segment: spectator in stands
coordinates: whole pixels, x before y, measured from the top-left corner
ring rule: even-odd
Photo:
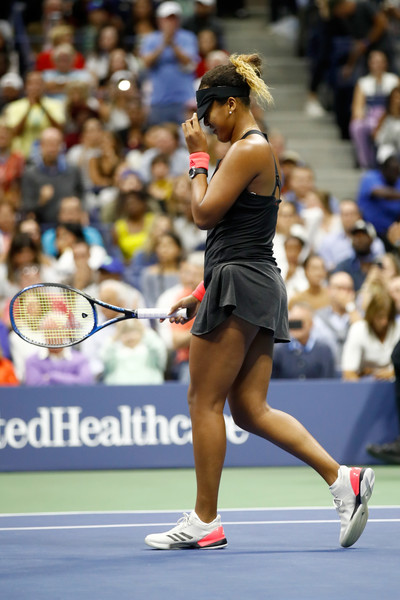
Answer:
[[[368,171],[363,175],[360,181],[358,193],[358,203],[364,218],[373,224],[380,238],[387,243],[387,232],[392,223],[400,219],[400,159],[395,155],[391,154],[384,158],[378,169],[374,170]]]
[[[368,64],[369,74],[361,77],[357,81],[354,91],[351,113],[350,132],[354,144],[358,165],[362,168],[374,168],[376,163],[373,134],[384,112],[388,97],[394,88],[399,85],[400,80],[396,74],[387,72],[387,59],[383,52],[376,50],[370,53],[368,57]]]
[[[389,281],[387,285],[388,291],[394,301],[396,309],[397,319],[399,319],[400,315],[400,276],[397,275]]]
[[[181,124],[184,119],[184,108],[186,103],[194,98],[194,89],[193,85],[194,73],[198,60],[198,48],[196,36],[191,32],[180,28],[180,21],[182,10],[178,2],[169,1],[160,3],[156,11],[157,21],[159,30],[148,34],[143,38],[140,50],[140,55],[146,69],[146,75],[151,85],[151,95],[149,101],[148,125],[170,121]],[[171,81],[175,82],[173,87]]]
[[[139,165],[136,163],[131,164],[131,153],[128,153],[126,159],[128,163],[139,170],[143,179],[147,184],[151,179],[151,172],[150,170],[151,162],[156,155],[160,153],[168,156],[170,161],[171,175],[175,177],[184,174],[186,175],[189,167],[189,155],[187,149],[182,146],[179,131],[177,125],[173,123],[167,123],[149,128],[147,132],[147,140],[150,140],[151,145],[141,156]]]
[[[345,342],[351,324],[362,318],[357,308],[355,302],[356,298],[353,281],[350,275],[345,272],[337,272],[329,275],[328,280],[327,292],[329,297],[329,305],[316,311],[314,315],[314,326],[318,339],[322,339],[329,344],[333,351],[335,358],[335,366],[337,373],[341,373],[341,360],[344,342]]]
[[[284,245],[286,259],[286,263],[280,265],[285,283],[289,302],[296,293],[304,291],[308,286],[308,282],[304,272],[301,256],[306,244],[306,234],[304,229],[300,224],[296,224],[291,227],[290,232],[285,240]]]
[[[25,379],[24,383],[29,386],[72,385],[86,385],[93,384],[94,380],[89,361],[79,352],[72,348],[40,348],[33,354],[26,359],[25,368]],[[61,328],[60,321],[60,314],[55,315],[50,314],[46,317],[47,323],[43,323],[43,327]],[[60,332],[60,340],[62,340],[62,335]]]
[[[100,281],[93,286],[90,286],[87,291],[95,290],[95,297],[106,303],[120,307],[126,307],[132,309],[143,307],[141,294],[136,290],[122,281],[117,279],[120,274],[120,266],[116,262],[114,258],[105,262],[102,266],[100,275]],[[90,361],[96,379],[100,377],[103,370],[104,366],[101,356],[102,350],[107,340],[112,339],[115,334],[116,328],[116,324],[111,324],[79,344],[79,349]],[[99,325],[109,320],[122,315],[112,310],[104,307],[99,307],[98,311]]]
[[[107,385],[149,385],[162,384],[164,380],[164,372],[167,362],[167,351],[164,343],[157,333],[152,329],[147,327],[139,320],[132,320],[116,324],[114,336],[105,342],[101,352],[101,357],[104,364],[103,383]]]
[[[278,265],[280,267],[282,272],[286,272],[288,266],[285,249],[285,241],[288,236],[293,225],[299,222],[299,217],[297,213],[295,204],[284,200],[280,204],[278,213],[276,231],[274,239],[274,255]]]
[[[391,71],[395,70],[393,43],[389,32],[387,19],[382,11],[375,7],[369,2],[358,2],[354,0],[330,0],[329,5],[334,26],[336,25],[339,36],[333,39],[333,48],[330,53],[333,57],[333,68],[336,72],[336,79],[334,87],[335,98],[334,102],[336,118],[343,138],[347,138],[351,111],[351,103],[355,84],[359,76],[366,73],[366,57],[374,50],[380,50],[387,56],[389,69]]]
[[[82,225],[78,223],[71,223],[65,222],[57,225],[55,243],[57,251],[57,259],[55,265],[57,272],[57,279],[62,282],[77,287],[87,287],[93,280],[93,272],[99,268],[107,255],[104,247],[96,244],[89,245],[85,239]],[[88,271],[83,278],[83,271]],[[78,277],[80,285],[76,286]],[[81,258],[87,260],[83,264]],[[86,284],[82,285],[81,279]],[[88,269],[83,268],[87,264]],[[75,262],[78,257],[78,264]]]
[[[207,58],[211,53],[216,51],[225,52],[227,58],[229,55],[223,49],[219,44],[217,34],[211,29],[203,29],[197,33],[198,42],[199,54],[200,59],[196,67],[195,77],[199,80],[209,69]]]
[[[12,72],[8,72],[0,78],[0,112],[10,103],[21,98],[24,86],[24,83],[21,77],[16,73]]]
[[[170,323],[168,319],[162,322],[157,324],[157,330],[164,341],[170,353],[170,368],[167,376],[172,379],[176,379],[183,383],[189,383],[189,352],[191,336],[191,329],[192,323],[189,321],[183,324]],[[163,308],[173,306],[177,300],[190,294],[192,290],[196,288],[200,281],[202,281],[204,273],[204,252],[194,252],[188,255],[186,259],[182,260],[179,271],[180,282],[169,288],[159,296],[157,303],[158,307]]]
[[[366,447],[368,453],[378,459],[386,463],[400,465],[400,435],[393,441],[382,444],[372,444]],[[395,394],[397,414],[397,418],[399,425],[399,431],[400,429],[400,341],[395,344],[391,357],[394,370],[395,382],[394,384],[395,388]]]
[[[174,230],[172,218],[169,215],[160,213],[154,215],[152,222],[149,228],[147,238],[141,248],[136,250],[132,258],[126,266],[124,273],[124,278],[128,283],[137,288],[140,288],[141,282],[141,275],[144,268],[156,264],[158,260],[155,250],[158,240],[164,233]]]
[[[172,194],[168,209],[168,213],[173,216],[173,227],[179,234],[185,253],[189,253],[198,250],[202,250],[205,248],[207,233],[205,230],[200,230],[194,223],[191,205],[192,182],[186,175],[182,175],[174,179]]]
[[[323,258],[328,271],[334,270],[339,263],[353,256],[354,252],[352,244],[352,230],[355,224],[361,217],[360,209],[355,201],[350,199],[345,199],[340,202],[339,209],[339,214],[341,222],[341,228],[338,232],[329,234],[324,238],[315,247],[315,251]],[[371,246],[371,252],[374,258],[378,257],[385,252],[383,243],[376,235]]]
[[[315,179],[313,171],[309,166],[303,165],[297,165],[292,169],[288,185],[288,189],[285,194],[285,201],[294,202],[299,213],[304,205],[304,200],[307,196],[307,194],[315,190]]]
[[[12,330],[9,332],[9,343],[11,359],[14,366],[15,372],[17,377],[20,382],[24,382],[25,372],[25,365],[26,359],[37,351],[37,346],[27,343]],[[47,277],[43,277],[41,264],[37,263],[31,263],[24,266],[15,272],[16,291],[25,287],[46,281],[54,281],[54,279],[47,279]],[[6,300],[3,320],[11,330],[11,325],[9,321],[9,302],[13,294]]]
[[[342,368],[343,378],[348,381],[357,381],[361,378],[367,376],[382,380],[393,380],[394,372],[391,357],[394,348],[400,337],[400,322],[396,321],[396,310],[394,302],[385,288],[381,286],[380,290],[373,295],[366,309],[364,319],[357,321],[351,325],[343,348],[342,361]]]
[[[1,200],[0,203],[0,262],[5,260],[14,234],[16,230],[17,218],[17,212],[15,207],[8,200]]]
[[[94,50],[88,54],[86,62],[86,68],[100,85],[107,78],[109,71],[110,54],[113,50],[122,46],[122,41],[120,38],[120,33],[114,25],[107,24],[97,32]]]
[[[117,191],[109,188],[115,188],[115,177],[116,171],[122,160],[121,147],[116,135],[110,131],[102,131],[100,135],[100,143],[99,147],[100,153],[94,154],[88,161],[88,173],[90,180],[93,184],[92,190],[94,194],[91,198],[90,203],[90,209],[92,220],[101,220],[100,214],[102,209],[115,199]]]
[[[400,86],[398,86],[393,89],[388,98],[386,110],[376,128],[374,134],[374,139],[377,149],[376,153],[378,161],[381,156],[393,154],[400,158]]]
[[[140,288],[144,296],[147,307],[154,307],[158,300],[159,296],[169,288],[179,283],[179,276],[180,266],[183,256],[182,244],[179,236],[170,231],[161,235],[157,241],[155,247],[155,253],[157,257],[157,263],[144,268],[141,275],[141,283]]]
[[[12,202],[15,206],[19,206],[20,202],[20,182],[25,164],[24,156],[21,153],[11,150],[12,138],[12,131],[5,121],[0,121],[0,187],[3,198],[7,199]]]
[[[79,224],[82,228],[85,241],[90,245],[104,246],[104,242],[100,233],[97,229],[89,224],[89,218],[87,212],[83,210],[82,203],[78,197],[71,197],[66,197],[61,199],[57,222],[58,224],[69,223]],[[54,227],[46,229],[42,236],[42,247],[45,254],[56,257],[57,253],[57,249],[55,244],[56,236],[56,230]]]
[[[42,74],[38,72],[31,72],[27,74],[25,82],[25,89],[26,97],[20,99],[10,103],[5,108],[4,115],[7,125],[11,128],[13,140],[12,149],[21,152],[26,159],[30,157],[33,144],[44,131],[49,128],[63,128],[65,121],[64,103],[59,100],[47,97],[44,93],[44,86]]]
[[[66,7],[64,4],[63,0],[43,0],[40,12],[35,13],[40,19],[29,22],[27,26],[27,32],[31,41],[32,48],[34,52],[40,52],[43,48],[51,43],[50,34],[54,27],[66,24],[66,18],[65,13]]]
[[[289,325],[292,341],[288,344],[280,344],[275,347],[272,374],[272,378],[287,379],[304,379],[331,378],[336,377],[334,356],[330,347],[325,341],[319,340],[313,332],[313,310],[306,304],[294,304],[289,312]]]
[[[334,271],[345,271],[353,278],[354,286],[357,293],[363,284],[367,276],[369,270],[374,266],[376,259],[371,250],[373,241],[376,237],[376,231],[372,224],[361,219],[356,221],[351,231],[352,245],[353,252],[352,256],[338,263]]]
[[[11,358],[10,352],[9,339],[8,340],[9,332],[9,323],[4,320],[0,319],[0,357]]]
[[[91,192],[94,185],[90,177],[89,170],[89,162],[91,158],[100,156],[101,152],[100,146],[102,137],[103,127],[98,118],[88,118],[83,124],[79,143],[75,144],[67,151],[66,156],[67,163],[75,167],[79,168],[85,192],[85,197]]]
[[[37,249],[38,255],[40,259],[40,263],[43,268],[47,267],[51,267],[50,274],[54,269],[54,258],[48,255],[43,251],[42,244],[42,234],[40,226],[37,220],[33,216],[22,219],[18,222],[15,234],[22,233],[28,234]]]
[[[323,258],[315,254],[310,254],[304,262],[304,273],[308,282],[308,287],[303,291],[297,293],[292,296],[289,303],[289,308],[294,305],[300,303],[306,303],[314,310],[319,310],[329,305],[329,295],[326,284],[327,273]]]
[[[4,302],[10,299],[20,289],[19,284],[20,273],[23,268],[32,265],[40,265],[41,269],[41,275],[44,281],[57,281],[56,277],[56,273],[53,267],[43,260],[42,255],[35,242],[28,233],[16,232],[12,239],[6,259],[5,263],[0,263],[0,306],[4,306]]]
[[[37,163],[26,168],[22,178],[22,209],[25,214],[34,213],[41,224],[56,223],[61,199],[68,196],[77,196],[81,198],[83,194],[83,187],[80,172],[76,167],[68,165],[65,158],[62,133],[57,128],[48,128],[42,132],[40,139],[40,150]]]
[[[151,0],[135,0],[131,6],[131,22],[128,29],[133,35],[132,43],[133,53],[137,55],[144,37],[151,33],[155,32],[157,29],[157,20],[155,10],[156,10],[154,2]]]
[[[129,120],[128,126],[124,129],[120,129],[118,133],[122,141],[124,148],[127,152],[136,150],[139,157],[144,150],[144,127],[146,120],[145,110],[141,97],[136,97],[134,98],[130,98],[125,107],[126,113]]]
[[[51,46],[43,50],[36,56],[35,71],[44,71],[54,69],[56,67],[53,56],[55,48],[64,43],[74,45],[74,29],[69,25],[63,25],[53,26],[49,33],[50,42]],[[74,69],[80,69],[85,67],[85,58],[80,52],[76,51],[73,65]]]
[[[155,203],[158,209],[163,212],[166,212],[170,201],[173,189],[173,179],[170,172],[170,163],[168,155],[162,154],[158,154],[151,160],[151,181],[148,186],[147,189],[149,196]]]
[[[44,87],[47,95],[53,98],[57,98],[64,101],[66,98],[67,85],[72,82],[83,82],[92,87],[94,83],[92,76],[86,69],[82,68],[78,69],[74,67],[76,56],[76,52],[72,44],[66,43],[61,43],[54,51],[52,56],[55,65],[53,69],[44,70],[43,75]]]
[[[183,19],[182,26],[183,28],[192,32],[196,35],[205,30],[211,31],[215,34],[217,42],[217,49],[225,49],[224,34],[224,29],[221,21],[215,15],[215,10],[216,6],[215,0],[195,0],[192,13]]]
[[[14,386],[20,384],[16,376],[14,367],[12,361],[8,358],[4,356],[4,354],[1,344],[0,347],[0,386]]]
[[[154,216],[148,209],[147,195],[142,184],[141,188],[120,194],[117,207],[117,217],[112,232],[112,237],[114,245],[119,249],[126,261],[130,261],[137,251],[143,248],[149,235]]]
[[[95,119],[99,117],[99,101],[90,94],[90,90],[88,84],[82,81],[70,81],[66,87],[66,102],[65,106],[66,118],[66,123],[64,129],[64,138],[67,149],[79,142],[85,124],[91,117]]]
[[[290,178],[288,184],[288,188],[285,194],[285,199],[296,204],[297,210],[301,217],[303,209],[307,208],[308,200],[309,195],[313,194],[317,190],[315,182],[315,176],[313,170],[308,166],[299,164],[295,166],[291,171]],[[338,208],[338,204],[336,199],[330,195],[329,200],[329,205],[332,212],[337,212]]]
[[[319,189],[308,193],[305,199],[304,206],[301,215],[307,234],[308,240],[308,244],[311,250],[315,250],[328,235],[338,233],[341,229],[341,220],[339,214],[332,209],[332,197],[330,193]]]
[[[392,279],[399,275],[399,263],[397,258],[391,253],[386,253],[376,259],[369,269],[365,279],[360,289],[357,294],[357,304],[364,313],[371,299],[382,287],[387,291],[389,291],[389,284]]]

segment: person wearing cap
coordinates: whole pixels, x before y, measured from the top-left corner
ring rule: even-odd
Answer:
[[[392,223],[400,220],[400,161],[396,154],[390,151],[388,156],[384,156],[379,168],[368,171],[361,178],[358,191],[358,204],[365,220],[371,222],[389,250],[391,249],[391,245],[387,238],[387,232]]]
[[[324,260],[328,271],[333,271],[340,262],[353,256],[352,236],[351,231],[356,221],[362,218],[359,207],[356,201],[351,199],[345,199],[340,202],[339,208],[340,226],[340,231],[330,233],[324,236],[320,242],[316,245],[315,250]],[[371,252],[375,258],[382,255],[385,251],[384,245],[381,239],[376,237],[372,243],[371,248]]]
[[[44,130],[50,127],[62,128],[65,122],[65,110],[64,103],[57,99],[47,97],[44,93],[44,85],[42,73],[33,71],[27,74],[25,81],[25,89],[26,97],[11,102],[6,106],[3,114],[7,125],[12,129],[13,135],[12,149],[21,152],[25,158],[30,158],[32,147]]]
[[[356,292],[360,290],[365,280],[370,269],[374,266],[376,259],[371,250],[372,244],[376,237],[376,230],[372,224],[361,219],[358,219],[351,230],[352,246],[353,252],[352,256],[338,263],[333,272],[343,271],[346,272],[352,277]]]
[[[24,84],[22,78],[17,74],[13,72],[9,72],[2,76],[0,80],[0,111],[2,111],[6,105],[20,98],[23,90]]]
[[[156,14],[159,30],[144,37],[140,47],[140,55],[146,69],[145,75],[151,86],[151,91],[149,101],[148,125],[169,122],[182,123],[185,115],[185,106],[194,96],[194,72],[199,59],[197,39],[193,33],[180,27],[180,21],[182,13],[181,7],[177,2],[167,1],[161,3],[156,10]]]
[[[218,510],[218,493],[226,449],[226,433],[223,413],[227,398],[235,425],[277,445],[313,467],[330,487],[341,521],[340,544],[345,547],[353,545],[361,535],[367,522],[366,504],[372,492],[375,477],[372,469],[361,470],[338,464],[293,417],[269,407],[266,401],[273,360],[274,343],[290,341],[290,336],[285,285],[273,255],[273,242],[280,199],[281,178],[276,158],[266,136],[261,132],[250,106],[250,91],[266,104],[272,103],[272,97],[261,75],[261,59],[258,54],[230,56],[229,63],[209,71],[203,76],[197,94],[197,112],[183,123],[182,127],[190,157],[189,176],[193,182],[192,205],[193,218],[199,228],[208,231],[205,254],[204,279],[193,292],[170,307],[170,315],[179,308],[187,308],[187,317],[170,317],[170,322],[185,323],[195,317],[191,332],[189,363],[191,380],[188,391],[197,486],[196,502],[193,512],[185,514],[171,530],[147,535],[144,542],[155,549],[219,549],[228,544]],[[221,142],[230,142],[230,146],[210,180],[207,176],[210,158],[206,134],[198,123],[202,118]],[[363,508],[357,509],[360,480],[364,482],[361,491]],[[352,473],[357,479],[357,485],[352,487]]]

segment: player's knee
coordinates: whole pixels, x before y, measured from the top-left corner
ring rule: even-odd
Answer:
[[[256,408],[247,406],[245,402],[239,406],[235,406],[235,404],[231,402],[231,415],[236,425],[242,429],[249,432],[257,432],[260,428],[260,422],[268,412],[268,406],[262,401]]]

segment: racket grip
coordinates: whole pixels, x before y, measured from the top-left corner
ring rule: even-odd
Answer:
[[[169,314],[169,308],[164,309],[160,308],[143,308],[141,309],[137,309],[136,313],[138,319],[165,319],[171,317],[170,316],[187,318],[187,308],[180,309],[172,314]]]

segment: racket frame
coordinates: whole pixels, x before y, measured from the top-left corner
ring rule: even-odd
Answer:
[[[15,294],[10,303],[9,312],[10,320],[13,330],[26,342],[42,347],[61,348],[73,346],[82,342],[95,333],[112,324],[129,319],[138,319],[138,311],[134,309],[129,309],[116,306],[94,298],[84,292],[66,284],[56,283],[37,283],[24,288]],[[33,289],[42,288],[51,287],[62,288],[68,291],[74,292],[82,296],[89,301],[93,311],[94,321],[93,327],[89,333],[77,341],[58,345],[54,344],[50,344],[39,343],[27,338],[18,328],[14,320],[13,311],[14,304],[21,295]],[[95,304],[120,313],[124,316],[118,316],[101,324],[98,323],[98,315]]]

